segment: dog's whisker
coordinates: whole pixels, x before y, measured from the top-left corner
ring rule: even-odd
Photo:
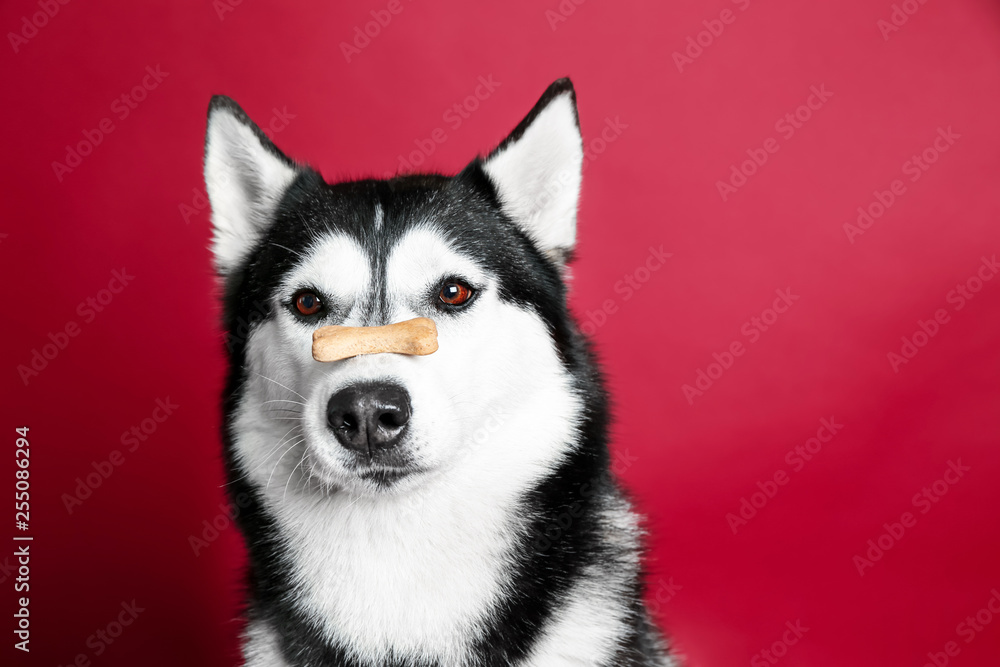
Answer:
[[[293,425],[272,448],[268,452],[261,463],[256,466],[253,470],[255,470],[265,463],[288,439],[293,432],[299,427]]]
[[[305,259],[305,256],[299,252],[280,244],[274,242],[270,242],[269,245],[280,248],[292,253],[301,258]]]
[[[297,416],[293,417],[284,416],[290,413],[274,412],[266,412],[265,414],[274,421],[286,420],[291,419],[297,419],[304,420],[300,413],[293,412],[289,414],[295,415]]]
[[[304,402],[308,400],[306,397],[277,381],[253,370],[248,368],[249,371],[262,378],[271,382],[303,399]]]
[[[243,475],[224,484],[220,488],[233,484],[247,477],[265,464],[281,446],[292,433],[299,427],[293,425],[278,441],[274,446],[270,448],[268,452],[264,457],[261,462],[248,471]]]
[[[306,450],[303,447],[303,452],[299,462],[292,470],[289,475],[288,479],[285,486],[282,498],[282,502],[284,502],[286,498],[289,484],[294,476],[296,471],[303,463],[305,459]]]
[[[298,485],[297,483],[296,491],[304,490],[308,490],[308,486],[312,475],[310,467],[308,464],[309,452],[308,448],[304,448],[301,465],[304,474],[300,474],[300,480]]]
[[[263,409],[263,412],[267,413],[278,412],[290,412],[294,414],[303,414],[304,411],[299,409],[286,407],[276,407],[272,406]]]
[[[304,441],[304,436],[303,436],[290,443],[289,445],[277,460],[269,476],[264,490],[268,489],[273,476],[280,464],[282,459],[299,444]]]
[[[350,509],[354,505],[361,500],[362,496],[360,494],[356,496],[355,496],[354,500],[344,509]]]
[[[271,403],[280,402],[285,402],[299,404],[297,405],[307,406],[307,403],[299,401],[296,401],[288,399],[273,399],[262,402],[262,405]]]

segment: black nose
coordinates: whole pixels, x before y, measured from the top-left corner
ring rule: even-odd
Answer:
[[[340,390],[331,397],[328,404],[328,422],[339,442],[347,449],[372,456],[376,451],[390,449],[398,444],[406,428],[410,415],[410,403],[408,393],[399,385],[380,383],[354,384]]]

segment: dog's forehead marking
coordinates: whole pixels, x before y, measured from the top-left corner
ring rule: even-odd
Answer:
[[[441,233],[427,226],[418,226],[404,234],[392,248],[386,265],[386,284],[392,293],[405,293],[426,288],[428,284],[452,275],[458,275],[474,282],[485,282],[486,277],[483,270],[469,257],[457,251]]]
[[[310,248],[305,254],[305,258],[296,268],[291,271],[285,281],[286,290],[312,286],[321,290],[337,298],[351,300],[363,292],[370,286],[372,269],[369,256],[357,241],[350,236],[342,233],[334,233],[326,236]]]

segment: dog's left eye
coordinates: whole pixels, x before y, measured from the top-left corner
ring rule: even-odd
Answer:
[[[294,299],[294,305],[298,313],[305,316],[310,316],[316,314],[322,307],[322,303],[319,297],[314,292],[308,291],[302,291],[297,293]]]
[[[443,303],[449,306],[460,306],[469,301],[473,294],[472,288],[460,281],[452,280],[443,284],[439,293],[439,300]]]

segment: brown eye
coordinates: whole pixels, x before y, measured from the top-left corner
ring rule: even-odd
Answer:
[[[318,296],[312,292],[306,291],[298,294],[295,299],[295,306],[297,311],[301,314],[307,316],[316,314],[322,306],[322,304]]]
[[[441,289],[439,295],[440,302],[452,306],[460,306],[467,302],[471,297],[473,293],[471,288],[467,285],[461,282],[455,281],[449,281],[444,284]]]

